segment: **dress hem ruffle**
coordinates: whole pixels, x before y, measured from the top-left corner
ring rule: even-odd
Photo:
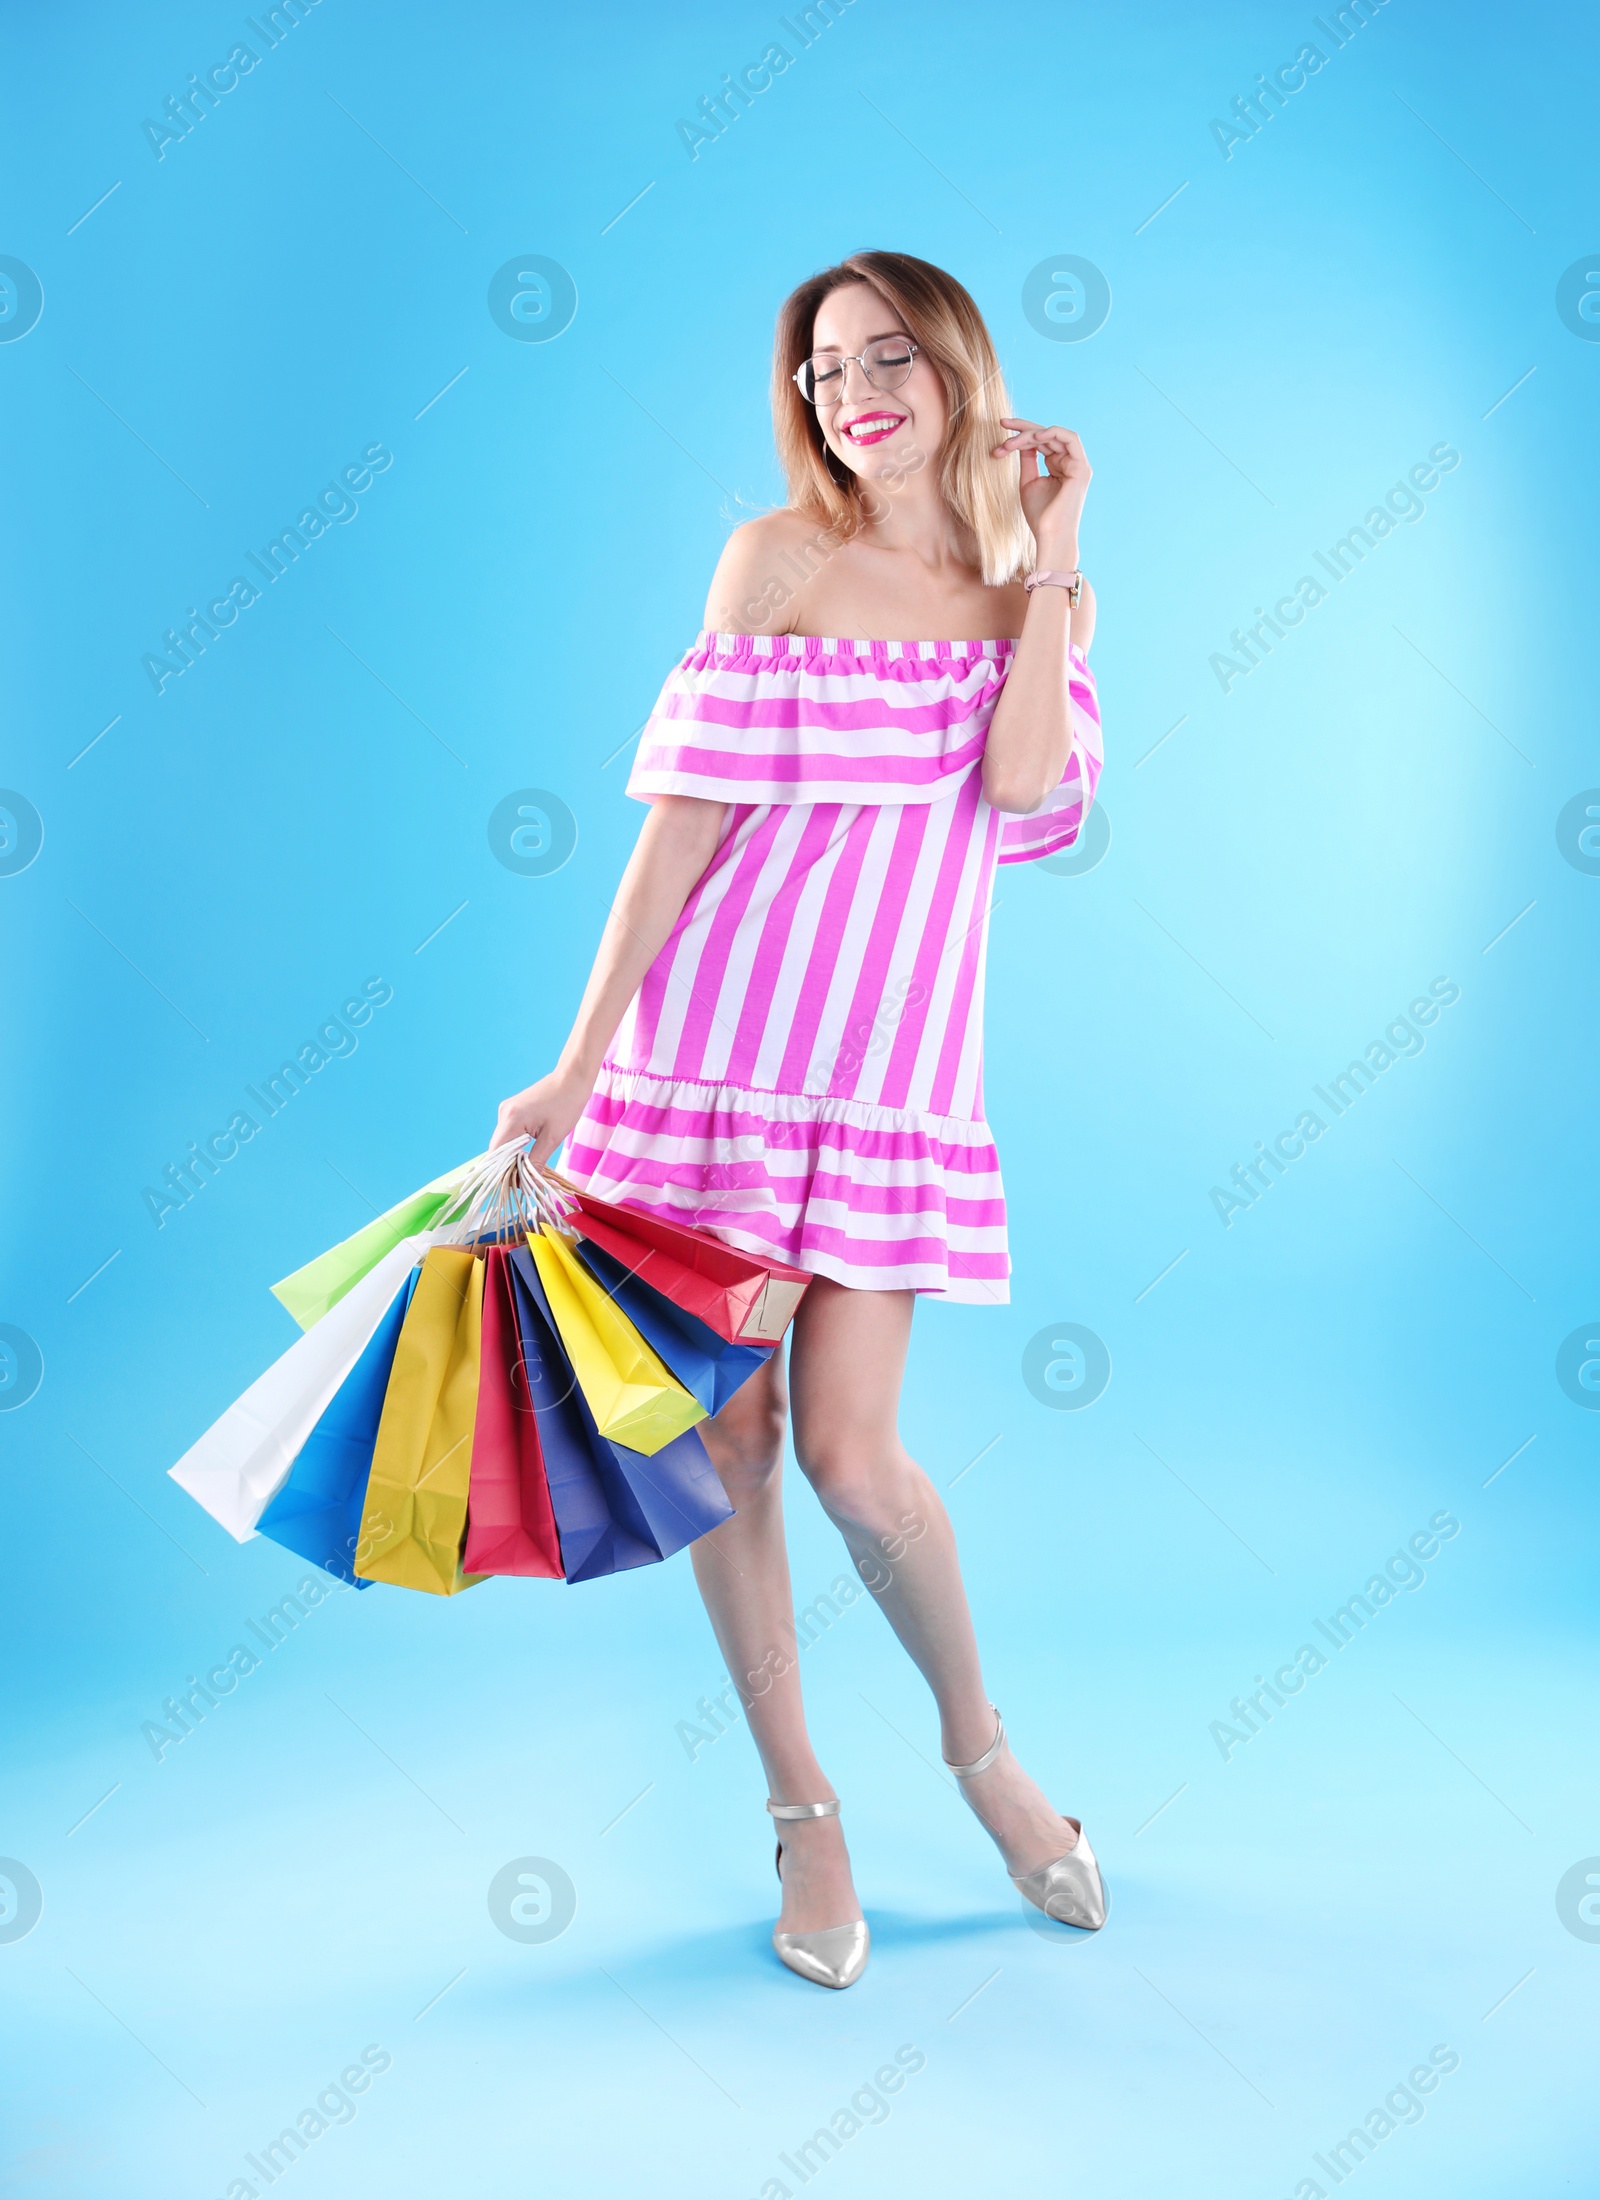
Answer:
[[[998,1158],[986,1123],[819,1094],[786,1093],[632,1070],[607,1062],[565,1150],[564,1170],[585,1189],[706,1229],[724,1241],[858,1289],[911,1290],[957,1303],[1003,1305],[1009,1301],[1005,1207]]]

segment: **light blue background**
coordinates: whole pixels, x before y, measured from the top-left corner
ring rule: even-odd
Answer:
[[[140,125],[248,31],[223,7],[4,9],[3,251],[38,272],[43,318],[0,356],[7,423],[5,782],[44,818],[39,859],[3,879],[9,1217],[0,1316],[38,1341],[43,1384],[0,1424],[8,1585],[2,1850],[38,1876],[43,1918],[0,1952],[16,2196],[213,2196],[369,2042],[393,2065],[294,2167],[295,2193],[748,2195],[905,2042],[927,2063],[825,2170],[830,2194],[1005,2191],[1275,2200],[1439,2042],[1461,2065],[1363,2167],[1364,2191],[1451,2198],[1593,2192],[1596,1947],[1562,1926],[1556,1884],[1600,1846],[1591,1696],[1596,1424],[1556,1383],[1557,1347],[1595,1315],[1593,937],[1599,885],[1557,849],[1561,806],[1598,780],[1593,715],[1594,347],[1557,317],[1556,282],[1596,237],[1592,27],[1582,11],[1388,2],[1340,51],[1295,8],[972,9],[858,0],[804,52],[762,10],[321,4],[159,162]],[[164,1471],[293,1335],[267,1284],[487,1138],[495,1103],[550,1062],[633,832],[625,747],[688,639],[729,526],[779,497],[765,393],[772,314],[796,279],[860,245],[906,248],[955,270],[987,312],[1021,412],[1078,427],[1096,467],[1083,551],[1098,590],[1110,853],[1086,876],[1004,873],[991,937],[988,1098],[1012,1199],[1013,1305],[920,1311],[903,1423],[954,1512],[994,1693],[1026,1758],[1091,1829],[1114,1892],[1111,1929],[1080,1946],[1030,1931],[987,1843],[943,1777],[924,1691],[864,1600],[806,1652],[813,1725],[841,1794],[877,1954],[847,1997],[802,1988],[765,1946],[777,1896],[755,1757],[736,1732],[688,1759],[674,1728],[723,1677],[685,1562],[582,1589],[499,1581],[448,1604],[392,1593],[336,1596],[158,1765],[139,1728],[302,1575],[281,1549],[229,1544]],[[154,1227],[141,1193],[371,976],[394,1000],[186,1209]],[[158,698],[139,661],[373,441],[395,462],[299,564]],[[1208,1726],[1442,1508],[1462,1523],[1435,1563],[1227,1764]],[[1224,1229],[1207,1195],[1438,975],[1461,997],[1273,1190]],[[1262,666],[1224,695],[1207,661],[1442,440],[1462,462]],[[575,857],[549,878],[516,877],[488,847],[490,811],[524,786],[557,791],[579,821]],[[493,271],[533,251],[571,270],[577,318],[550,344],[510,341],[485,305]],[[489,1880],[522,1855],[557,1859],[579,1889],[571,1930],[528,1948],[490,1923]],[[1050,1412],[1021,1381],[1028,1340],[1068,1320],[1105,1339],[1114,1373],[1089,1411]],[[1029,271],[1066,252],[1105,270],[1114,306],[1091,341],[1048,341],[1020,310]],[[776,37],[796,64],[692,161],[674,125]],[[1226,160],[1208,124],[1312,37],[1329,64]],[[798,1479],[790,1491],[796,1585],[808,1601],[841,1571],[840,1547]]]

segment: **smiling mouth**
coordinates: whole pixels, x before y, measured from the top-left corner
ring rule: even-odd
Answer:
[[[839,430],[843,438],[856,447],[867,447],[883,440],[894,433],[907,417],[903,414],[880,411],[857,416]]]

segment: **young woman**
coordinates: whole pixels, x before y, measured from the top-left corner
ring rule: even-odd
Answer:
[[[786,1410],[799,1464],[936,1700],[945,1758],[1024,1896],[1056,1919],[1097,1930],[1107,1911],[1098,1867],[1077,1821],[1060,1816],[1014,1757],[986,1694],[949,1520],[932,1484],[898,1441],[897,1408],[916,1294],[1004,1304],[1008,1271],[1002,1186],[981,1098],[982,961],[994,867],[1070,846],[1092,801],[1102,750],[1088,651],[1095,598],[1078,571],[1078,526],[1091,471],[1076,433],[1009,417],[994,347],[976,304],[952,276],[907,255],[866,251],[811,277],[778,316],[773,410],[791,504],[736,529],[713,576],[702,634],[669,680],[642,738],[628,791],[651,804],[557,1067],[500,1106],[495,1142],[530,1136],[541,1159],[567,1141],[567,1173],[604,1196],[651,1207],[811,1272],[784,1367],[775,1355],[701,1431],[736,1515],[693,1547],[696,1578],[760,1755],[781,1837],[779,1956],[804,1978],[842,1988],[861,1974],[869,1944],[832,1792],[805,1728],[781,1503]]]

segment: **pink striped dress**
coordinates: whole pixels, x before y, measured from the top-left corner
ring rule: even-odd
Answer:
[[[1071,654],[1073,753],[1059,787],[1035,814],[1004,816],[983,799],[980,771],[989,723],[1016,647],[1010,640],[896,642],[703,632],[668,680],[642,736],[628,791],[641,799],[684,794],[727,804],[719,846],[623,1020],[564,1161],[574,1179],[604,1196],[661,1210],[739,1245],[861,1289],[912,1289],[963,1302],[1005,1303],[1010,1269],[1000,1165],[982,1110],[982,1002],[987,921],[996,866],[1056,853],[1074,842],[1096,791],[1103,753],[1094,680],[1080,651]]]

